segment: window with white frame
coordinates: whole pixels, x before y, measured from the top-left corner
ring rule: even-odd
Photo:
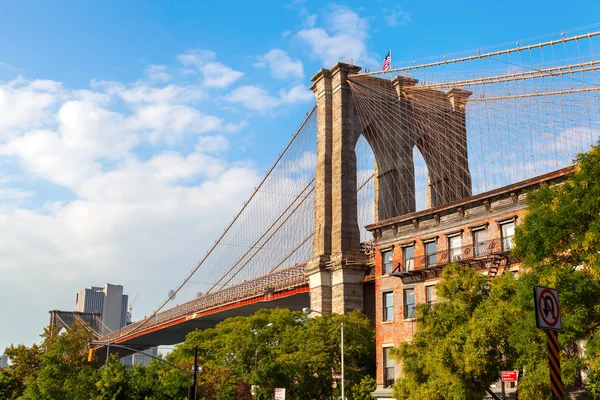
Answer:
[[[404,289],[403,292],[404,318],[407,319],[414,318],[416,305],[415,293],[414,288],[409,289]]]
[[[426,302],[429,307],[430,307],[437,302],[437,297],[435,289],[435,285],[430,285],[425,287]]]
[[[508,221],[501,224],[502,248],[503,251],[507,251],[513,248],[514,246],[515,225],[514,221]]]
[[[391,292],[384,292],[383,295],[383,321],[393,321],[394,314],[393,293],[393,292],[389,291]]]
[[[391,248],[390,250],[384,251],[382,253],[382,262],[383,260],[382,269],[382,274],[385,275],[390,274],[392,271],[392,256],[393,254]]]
[[[436,253],[437,241],[435,240],[431,241],[429,241],[425,243],[424,242],[425,250],[425,260],[426,266],[432,266],[436,264],[437,262],[437,255]]]
[[[404,271],[412,271],[414,268],[414,247],[412,244],[411,246],[407,246],[403,247],[403,263],[402,263]]]
[[[394,370],[395,364],[394,360],[391,356],[391,349],[394,347],[383,347],[383,369],[384,387],[386,388],[391,387],[394,383],[395,378],[394,376],[395,372]]]
[[[452,262],[461,260],[461,244],[462,246],[461,240],[461,236],[458,234],[448,238],[448,244],[450,260]]]
[[[474,256],[482,256],[486,254],[487,248],[486,250],[487,244],[487,230],[484,228],[472,231],[473,236]]]

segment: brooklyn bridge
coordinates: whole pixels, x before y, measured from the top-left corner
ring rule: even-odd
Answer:
[[[188,275],[189,265],[165,265],[165,273],[182,275],[181,285],[147,317],[97,339],[95,344],[100,361],[109,353],[129,353],[118,345],[138,349],[180,343],[190,331],[212,327],[227,317],[251,314],[261,308],[284,307],[299,311],[305,307],[324,312],[344,313],[354,309],[373,310],[373,270],[377,231],[365,227],[400,216],[417,224],[423,209],[434,212],[468,199],[488,194],[569,167],[577,153],[587,150],[600,139],[600,60],[599,32],[553,38],[539,43],[517,43],[512,47],[491,50],[477,49],[469,55],[422,63],[410,63],[385,71],[364,71],[358,66],[343,62],[317,72],[311,79],[316,103],[233,220]],[[433,266],[415,259],[414,270]],[[450,258],[439,256],[433,260],[441,266]],[[476,252],[464,252],[463,258],[476,257]]]

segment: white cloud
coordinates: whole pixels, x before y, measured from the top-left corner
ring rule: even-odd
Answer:
[[[6,139],[15,135],[15,131],[19,131],[23,129],[29,129],[38,127],[51,122],[51,116],[53,108],[60,99],[61,84],[57,82],[45,80],[40,80],[28,81],[22,78],[17,78],[16,80],[0,86],[0,139]]]
[[[408,12],[403,10],[401,6],[396,6],[396,8],[392,10],[392,12],[388,15],[385,18],[388,25],[394,27],[408,24],[411,20]]]
[[[227,151],[229,148],[229,141],[224,136],[220,135],[216,135],[214,136],[203,136],[199,137],[196,147],[196,151],[200,152],[213,153],[221,153]]]
[[[75,292],[86,286],[113,282],[123,284],[129,294],[141,293],[136,307],[148,314],[158,302],[155,291],[176,286],[212,241],[215,231],[220,231],[260,179],[252,165],[232,165],[226,159],[229,142],[223,134],[242,130],[246,122],[230,121],[205,113],[192,104],[199,99],[197,87],[192,84],[177,83],[155,86],[142,83],[93,82],[90,89],[67,90],[58,82],[20,79],[0,84],[0,103],[3,108],[0,116],[0,233],[0,273],[3,282],[9,282],[0,293],[0,303],[5,305],[18,296],[27,298],[14,313],[0,305],[4,323],[0,348],[18,340],[31,344],[47,320],[48,309],[73,309]],[[159,144],[166,142],[176,143],[181,136],[197,134],[195,149],[188,153],[176,148],[167,150]],[[47,201],[46,190],[60,192],[60,201]],[[34,188],[26,189],[17,185],[25,180]],[[150,143],[157,145],[139,150],[139,146]],[[28,321],[22,321],[21,312],[29,315]]]
[[[277,107],[280,103],[279,99],[270,95],[266,90],[260,87],[248,85],[249,86],[243,86],[236,89],[227,96],[226,95],[226,100],[235,103],[239,103],[249,109],[259,111],[266,111]]]
[[[304,75],[302,62],[298,60],[292,60],[285,51],[278,49],[273,49],[259,57],[259,61],[254,66],[261,67],[268,66],[272,76],[277,79],[285,80],[297,78],[303,78]]]
[[[300,30],[296,35],[301,40],[308,44],[311,49],[311,55],[323,61],[324,66],[329,68],[337,62],[351,60],[358,65],[369,66],[377,63],[367,51],[367,45],[369,26],[368,21],[364,18],[360,17],[357,13],[346,7],[334,5],[325,19],[326,28],[320,27],[313,27]]]
[[[192,49],[178,56],[178,59],[184,66],[196,68],[203,76],[203,83],[205,87],[220,88],[225,88],[229,86],[244,75],[242,72],[233,69],[221,63],[216,61],[216,53],[210,51],[198,49]]]
[[[157,143],[163,140],[170,144],[174,144],[180,139],[183,134],[200,134],[216,130],[221,127],[223,120],[215,116],[203,114],[195,108],[183,105],[163,104],[153,104],[138,108],[135,116],[131,122],[132,126],[138,129],[150,131],[149,141],[153,143]]]
[[[241,104],[248,109],[263,112],[274,109],[280,106],[310,101],[314,98],[312,93],[302,85],[295,86],[288,90],[282,89],[279,93],[279,97],[272,96],[264,89],[258,86],[248,85],[237,88],[224,98],[228,101]]]
[[[149,103],[184,103],[195,102],[206,98],[207,96],[203,89],[196,85],[188,85],[184,86],[176,84],[172,84],[161,87],[155,87],[140,83],[130,85],[126,85],[115,82],[97,81],[92,81],[92,87],[118,97],[130,104]]]
[[[306,102],[310,101],[314,99],[314,94],[303,85],[300,84],[293,87],[287,91],[283,90],[280,91],[280,98],[282,102],[289,104]]]
[[[171,75],[167,71],[167,66],[163,65],[150,65],[146,70],[149,79],[155,81],[167,82],[171,80]]]

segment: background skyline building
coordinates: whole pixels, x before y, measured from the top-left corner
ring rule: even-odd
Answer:
[[[123,285],[115,285],[107,283],[104,287],[90,286],[83,289],[77,293],[76,300],[76,311],[80,312],[101,314],[101,318],[100,334],[104,335],[121,328],[125,326],[127,322],[127,317],[128,295],[123,294]]]

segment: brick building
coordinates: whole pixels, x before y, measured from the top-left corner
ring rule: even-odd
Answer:
[[[401,365],[389,356],[389,349],[411,339],[416,329],[414,311],[417,304],[432,304],[436,302],[435,285],[444,266],[452,262],[466,263],[492,278],[500,274],[507,273],[518,274],[520,263],[511,253],[515,227],[521,223],[526,209],[525,197],[527,193],[543,183],[556,183],[562,181],[572,169],[567,168],[558,171],[440,206],[380,221],[366,227],[373,233],[375,252],[375,317],[377,356],[377,390],[374,394],[377,398],[391,399],[392,385],[401,373]]]

